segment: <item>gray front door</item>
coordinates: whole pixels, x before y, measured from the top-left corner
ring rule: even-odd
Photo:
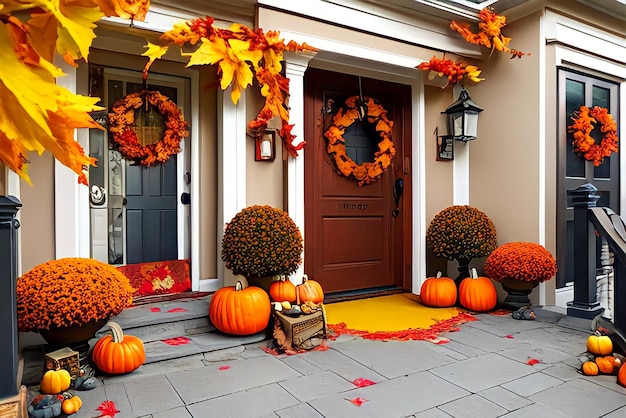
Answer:
[[[594,184],[600,196],[596,206],[609,207],[619,214],[619,181],[619,154],[614,154],[610,157],[606,157],[600,166],[594,166],[592,161],[588,161],[574,152],[572,146],[573,134],[566,131],[567,127],[572,124],[571,116],[583,105],[590,107],[597,106],[607,108],[614,118],[619,121],[618,88],[617,84],[584,74],[559,69],[559,146],[557,216],[557,287],[563,287],[569,282],[573,282],[574,266],[573,254],[575,245],[587,245],[587,242],[577,243],[573,241],[573,208],[571,204],[571,192],[586,183]],[[598,143],[602,135],[597,127],[592,135]]]

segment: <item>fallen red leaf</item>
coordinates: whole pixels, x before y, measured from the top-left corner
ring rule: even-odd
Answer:
[[[154,307],[150,308],[150,311],[154,313],[162,311],[161,310],[161,308],[157,307]]]
[[[226,365],[219,367],[219,370],[223,371],[225,370],[229,370],[231,367],[227,365]]]
[[[183,345],[188,344],[192,341],[188,338],[184,337],[176,337],[174,338],[166,339],[161,341],[167,344],[174,346],[179,345]]]
[[[353,381],[353,384],[357,386],[358,387],[364,387],[376,384],[376,383],[368,379],[362,378],[358,378]]]
[[[509,334],[510,335],[506,335],[505,338],[512,339],[514,338],[514,336]]]
[[[527,362],[528,365],[534,365],[540,363],[540,360],[533,358],[529,358]]]
[[[174,313],[185,312],[189,311],[187,309],[178,307],[179,308],[173,308],[168,310],[167,312],[170,313]]]
[[[121,411],[117,410],[115,405],[113,401],[112,401],[107,400],[102,402],[98,408],[96,408],[96,411],[100,411],[102,413],[96,418],[105,417],[109,417],[114,418],[116,414],[120,412]]]
[[[367,401],[366,399],[359,397],[352,399],[346,399],[348,400],[357,406],[361,406],[363,403]]]

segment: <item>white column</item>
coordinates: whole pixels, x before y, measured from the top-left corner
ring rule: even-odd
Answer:
[[[88,187],[78,183],[77,174],[67,167],[60,163],[55,159],[54,163],[55,235],[55,258],[74,257],[90,257],[89,228],[89,204]],[[76,68],[70,66],[60,59],[55,60],[55,64],[61,68],[66,75],[57,79],[57,84],[74,93],[77,91],[77,73]],[[75,130],[75,138],[88,154],[88,129]]]
[[[286,76],[289,80],[290,94],[289,98],[290,118],[290,124],[294,125],[292,132],[295,136],[294,146],[305,140],[304,135],[304,77],[309,61],[316,55],[312,53],[285,53],[285,64]],[[287,156],[287,211],[300,230],[303,238],[305,233],[304,226],[305,221],[304,202],[304,149],[298,152],[298,157]],[[301,282],[304,271],[304,253],[302,263],[294,274],[290,278],[296,285]]]
[[[464,143],[457,140],[454,147],[453,174],[453,205],[469,205],[470,200],[469,197],[469,149],[470,147],[469,142]],[[458,98],[463,88],[457,84],[453,88],[453,94],[455,99]]]
[[[230,88],[225,91],[218,93],[218,221],[217,240],[218,280],[203,280],[201,291],[217,290],[224,285],[224,277],[230,277],[233,273],[224,267],[221,257],[221,245],[225,224],[231,220],[239,211],[246,207],[246,142],[247,138],[246,99],[245,91],[242,92],[238,105],[234,105],[230,97]]]

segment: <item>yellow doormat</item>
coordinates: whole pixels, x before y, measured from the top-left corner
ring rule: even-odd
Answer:
[[[344,334],[357,335],[363,338],[378,340],[425,340],[437,343],[445,343],[449,340],[439,337],[439,333],[458,331],[458,326],[463,323],[476,320],[474,316],[467,312],[456,307],[446,308],[433,308],[422,305],[416,295],[406,293],[335,303],[325,304],[328,328],[338,336]]]

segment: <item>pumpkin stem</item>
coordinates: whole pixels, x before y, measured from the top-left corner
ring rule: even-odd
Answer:
[[[308,280],[308,275],[306,274],[304,274],[302,279],[302,283],[300,284],[303,284],[307,282]]]
[[[235,290],[237,291],[241,291],[243,289],[243,285],[241,281],[238,281],[235,286]]]
[[[436,277],[437,278],[441,278],[442,276],[442,272],[440,271],[438,271]]]
[[[107,324],[111,329],[112,338],[115,343],[120,343],[123,341],[124,337],[123,331],[120,325],[113,321],[108,321]]]
[[[473,279],[477,279],[479,277],[477,272],[476,268],[472,268],[471,273],[471,278]]]

